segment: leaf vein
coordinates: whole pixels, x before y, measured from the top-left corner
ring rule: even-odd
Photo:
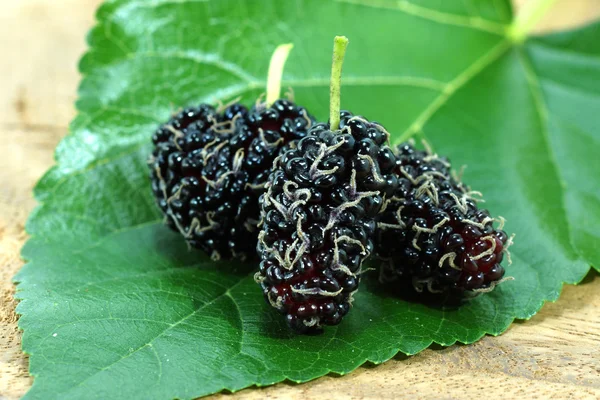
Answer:
[[[87,381],[100,373],[109,369],[113,366],[137,353],[141,350],[151,345],[156,340],[163,336],[169,331],[182,324],[206,308],[212,305],[225,296],[228,291],[234,288],[242,282],[247,276],[243,276],[226,291],[220,294],[210,301],[203,304],[193,311],[176,322],[169,325],[157,335],[153,338],[149,339],[147,343],[139,347],[133,351],[121,356],[122,357],[111,363],[88,376],[79,382],[73,385],[72,389],[62,393],[65,394],[69,391],[82,386]]]
[[[554,150],[552,147],[548,123],[549,117],[543,94],[539,83],[539,79],[531,62],[527,53],[521,47],[517,51],[518,58],[522,65],[536,112],[541,126],[541,135],[548,154],[548,158],[553,167],[552,175],[554,175],[558,184],[556,186],[560,193],[560,200],[559,209],[561,214],[561,218],[564,222],[569,220],[565,204],[566,204],[565,193],[568,185],[560,173],[560,166]],[[568,236],[568,241],[571,247],[570,252],[575,253],[573,242],[573,229],[571,224],[567,223],[565,228]]]
[[[479,17],[471,16],[466,16],[444,12],[418,5],[406,0],[398,0],[392,3],[379,0],[375,5],[375,1],[355,0],[335,0],[338,2],[366,6],[374,8],[379,8],[395,10],[427,20],[446,25],[464,27],[487,32],[503,36],[507,33],[507,26],[502,24]]]
[[[405,132],[401,134],[395,144],[403,142],[407,140],[415,134],[422,130],[423,126],[435,115],[437,111],[445,105],[459,89],[463,87],[475,77],[498,59],[511,47],[511,43],[506,40],[502,40],[497,45],[477,59],[445,86],[444,90],[429,104],[409,127]]]

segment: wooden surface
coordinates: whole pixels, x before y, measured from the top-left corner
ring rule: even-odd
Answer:
[[[100,0],[4,0],[0,17],[0,45],[2,56],[0,67],[0,399],[15,399],[24,394],[33,382],[27,373],[27,358],[20,352],[20,334],[16,325],[14,290],[11,278],[22,265],[18,252],[26,237],[23,228],[26,217],[35,205],[30,193],[34,183],[53,163],[53,148],[68,131],[67,127],[75,112],[73,108],[79,76],[75,65],[85,50],[84,36],[93,23],[93,13]],[[262,389],[248,389],[233,395],[215,396],[222,398],[456,398],[557,398],[600,399],[600,276],[592,272],[580,287],[566,287],[560,301],[545,306],[531,321],[516,323],[501,337],[487,337],[473,345],[430,349],[410,358],[400,356],[380,366],[367,365],[344,377],[328,376],[303,385],[285,383]],[[571,27],[583,20],[600,16],[600,0],[561,0],[540,25],[541,29]]]

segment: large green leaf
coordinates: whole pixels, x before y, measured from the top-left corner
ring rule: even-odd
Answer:
[[[90,50],[81,62],[82,80],[77,118],[57,150],[57,165],[37,184],[36,195],[41,204],[26,226],[31,237],[22,254],[29,262],[17,276],[24,349],[30,356],[30,372],[37,377],[27,398],[60,399],[105,398],[150,399],[191,398],[218,391],[289,380],[306,381],[331,372],[345,374],[368,360],[378,364],[401,352],[412,355],[432,344],[472,343],[486,334],[498,335],[516,318],[528,319],[546,302],[557,299],[563,283],[579,283],[591,265],[600,266],[600,178],[600,37],[599,24],[571,32],[515,43],[509,4],[504,0],[353,1],[116,0],[106,3],[98,12],[99,23],[89,36]],[[293,336],[265,303],[251,276],[254,266],[232,263],[214,264],[196,252],[188,252],[180,238],[163,227],[151,195],[145,162],[150,149],[149,135],[174,107],[208,101],[226,100],[240,94],[248,104],[262,91],[270,53],[281,42],[294,42],[295,48],[288,62],[284,84],[294,88],[298,102],[326,119],[331,40],[335,34],[346,34],[351,41],[344,68],[343,107],[384,123],[395,139],[425,134],[439,152],[450,155],[455,163],[469,165],[464,179],[485,194],[490,211],[508,218],[507,230],[518,233],[509,272],[515,279],[457,309],[428,307],[382,294],[368,277],[356,299],[354,309],[341,325],[316,336]]]

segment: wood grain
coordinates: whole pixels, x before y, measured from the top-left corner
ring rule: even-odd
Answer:
[[[100,0],[42,0],[14,1],[2,3],[3,10],[0,16],[0,45],[4,56],[0,64],[0,224],[0,399],[16,399],[23,395],[33,382],[27,371],[28,359],[20,351],[20,333],[16,327],[13,275],[23,265],[18,253],[26,238],[24,227],[26,217],[35,205],[31,192],[34,183],[53,164],[53,148],[67,132],[68,124],[75,114],[74,104],[79,76],[76,65],[85,48],[84,36],[93,23],[93,14]],[[560,300],[554,304],[548,304],[530,321],[516,323],[501,337],[487,337],[473,345],[429,349],[413,357],[400,356],[380,366],[366,365],[343,377],[329,376],[301,385],[284,383],[266,388],[244,390],[234,395],[220,394],[214,398],[275,399],[327,398],[354,399],[421,398],[425,399],[456,398],[555,398],[600,399],[600,276],[592,272],[580,287],[566,287]],[[561,0],[539,26],[540,30],[570,27],[600,15],[600,0]],[[516,0],[518,7],[528,0]]]

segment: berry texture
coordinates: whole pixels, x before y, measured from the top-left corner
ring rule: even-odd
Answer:
[[[507,250],[512,241],[502,229],[505,220],[492,218],[487,210],[479,209],[476,200],[481,194],[470,190],[451,174],[449,161],[427,151],[416,150],[412,143],[404,143],[396,149],[396,173],[399,178],[396,192],[386,199],[384,210],[378,218],[375,255],[384,261],[381,272],[381,280],[407,284],[419,292],[458,294],[475,294],[492,290],[503,278],[505,271],[501,264],[506,253],[510,263],[510,255]],[[493,225],[496,220],[501,225],[496,229]]]
[[[268,303],[284,314],[290,327],[299,332],[316,331],[321,325],[337,325],[349,311],[354,293],[358,288],[362,263],[373,250],[372,240],[376,226],[375,218],[383,205],[383,195],[395,192],[398,180],[393,172],[396,164],[392,150],[385,144],[389,136],[383,127],[345,111],[341,113],[340,129],[332,132],[328,124],[317,124],[309,131],[309,135],[299,141],[297,147],[282,154],[275,163],[267,185],[267,190],[261,199],[262,207],[262,227],[257,248],[261,259],[259,271],[255,276]]]
[[[233,104],[220,111],[206,105],[184,110],[158,129],[152,138],[154,146],[149,162],[153,191],[159,206],[165,215],[168,226],[182,234],[190,246],[203,250],[214,259],[237,257],[243,259],[255,255],[260,210],[258,202],[274,160],[282,149],[294,145],[295,141],[305,136],[314,121],[304,109],[287,100],[277,100],[270,108],[258,103],[250,110],[239,104]]]

